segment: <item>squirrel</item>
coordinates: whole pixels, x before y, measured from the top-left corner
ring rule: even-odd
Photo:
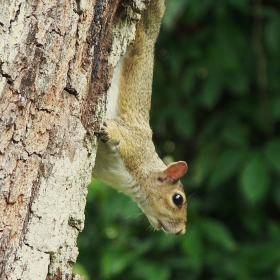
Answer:
[[[186,162],[182,161],[172,163],[166,166],[156,153],[152,138],[152,131],[149,124],[149,113],[151,105],[152,81],[154,58],[154,47],[159,31],[161,22],[165,9],[164,0],[152,0],[142,15],[137,27],[134,43],[129,46],[125,54],[118,63],[113,74],[112,83],[108,93],[108,100],[106,116],[106,121],[98,133],[99,139],[95,165],[92,172],[94,178],[130,196],[139,206],[155,229],[162,229],[168,233],[180,235],[185,233],[187,217],[187,202],[182,184],[179,179],[187,172],[188,167]]]

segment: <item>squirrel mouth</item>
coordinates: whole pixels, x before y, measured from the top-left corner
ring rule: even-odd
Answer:
[[[168,232],[167,231],[164,226],[162,222],[159,220],[158,219],[158,224],[157,229],[163,229],[164,232]]]
[[[147,216],[150,222],[157,230],[161,230],[161,228],[164,232],[173,234],[178,235],[184,234],[185,230],[183,229],[176,229],[178,230],[177,233],[175,228],[169,228],[168,225],[164,225],[164,223],[160,221],[157,217],[153,216]]]
[[[166,233],[167,231],[163,224],[159,219],[154,216],[149,216],[149,217],[147,216],[150,222],[153,226],[155,228],[158,230],[163,229]]]
[[[164,227],[163,223],[159,220],[156,221],[158,221],[158,225],[157,229],[161,229],[165,232],[169,233],[167,232],[171,232],[170,231],[169,231]],[[175,233],[176,232],[172,232],[172,233],[176,235],[180,235],[184,233],[182,229],[180,230],[179,231]]]

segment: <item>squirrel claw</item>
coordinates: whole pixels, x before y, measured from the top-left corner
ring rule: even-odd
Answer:
[[[98,139],[102,140],[101,141],[101,142],[106,143],[110,138],[109,132],[108,132],[107,128],[107,124],[105,121],[98,132],[97,130],[94,134],[97,135]]]

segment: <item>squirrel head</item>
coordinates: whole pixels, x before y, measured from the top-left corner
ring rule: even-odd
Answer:
[[[186,173],[188,168],[187,163],[183,161],[180,161],[169,164],[166,169],[153,172],[148,179],[146,187],[147,189],[147,199],[139,205],[149,220],[152,226],[157,229],[162,229],[166,232],[179,235],[185,233],[185,230],[187,218],[187,203],[186,198],[182,184],[179,179]]]

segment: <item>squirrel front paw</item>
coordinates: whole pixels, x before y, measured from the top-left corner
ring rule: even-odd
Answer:
[[[105,121],[102,126],[101,126],[99,131],[98,131],[93,134],[97,135],[98,139],[99,139],[104,143],[105,143],[110,140],[110,136],[108,131],[107,128],[107,124]]]

